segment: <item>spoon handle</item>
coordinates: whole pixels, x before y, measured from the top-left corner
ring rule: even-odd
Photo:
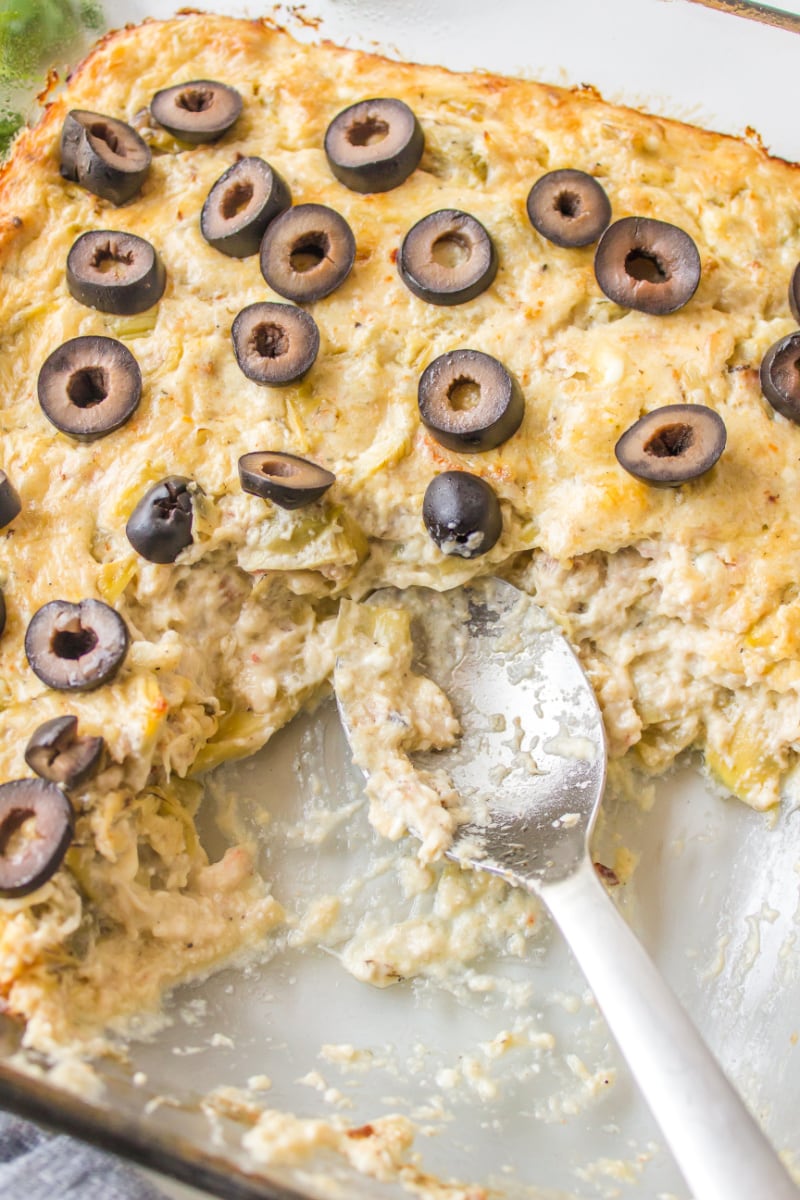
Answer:
[[[662,977],[599,881],[588,858],[574,874],[561,882],[537,884],[537,889],[566,938],[696,1200],[752,1200],[760,1196],[772,1200],[798,1200],[799,1194],[770,1145]]]

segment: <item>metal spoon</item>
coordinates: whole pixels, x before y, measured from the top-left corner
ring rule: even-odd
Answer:
[[[433,678],[446,693],[463,729],[453,749],[414,756],[415,765],[445,769],[473,818],[459,827],[449,856],[463,865],[495,873],[543,899],[572,949],[696,1200],[797,1200],[798,1193],[773,1150],[598,879],[589,854],[589,842],[603,794],[606,768],[606,745],[601,715],[592,688],[568,642],[530,598],[503,580],[488,578],[443,594],[420,588],[377,591],[370,603],[411,609],[416,671]],[[343,725],[350,738],[348,710],[339,702]]]

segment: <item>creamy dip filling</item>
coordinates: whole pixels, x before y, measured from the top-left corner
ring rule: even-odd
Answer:
[[[654,774],[694,747],[721,786],[759,809],[776,804],[797,757],[800,723],[800,535],[796,518],[800,431],[762,402],[757,369],[768,346],[795,327],[785,300],[788,277],[800,257],[800,187],[796,170],[749,145],[604,104],[592,95],[482,75],[464,76],[296,42],[257,23],[192,15],[110,36],[75,74],[34,131],[24,134],[0,183],[2,466],[22,497],[22,514],[0,536],[0,580],[9,616],[0,643],[0,781],[27,774],[23,750],[35,726],[68,712],[108,746],[104,771],[74,793],[78,830],[62,869],[32,895],[0,902],[0,997],[37,1049],[88,1042],[101,1030],[158,1005],[165,990],[239,954],[267,954],[280,933],[297,945],[320,945],[341,915],[340,897],[322,895],[296,918],[257,867],[258,839],[231,824],[228,850],[210,859],[196,825],[205,771],[256,749],[334,683],[352,711],[355,755],[370,772],[370,820],[398,855],[410,830],[415,848],[397,869],[408,895],[426,899],[428,910],[347,929],[340,961],[359,980],[378,986],[472,968],[500,946],[521,957],[539,928],[536,902],[500,883],[438,863],[461,819],[458,799],[441,773],[413,771],[414,749],[451,745],[459,730],[445,695],[410,668],[407,631],[362,603],[376,587],[424,585],[444,590],[480,574],[501,573],[534,598],[571,638],[598,693],[614,761]],[[238,370],[229,336],[237,312],[265,298],[256,260],[231,261],[203,241],[198,215],[212,185],[237,156],[262,155],[289,181],[294,201],[333,206],[356,232],[357,260],[345,285],[314,306],[321,351],[307,378],[282,390],[260,388]],[[561,162],[599,177],[617,215],[650,215],[686,229],[701,251],[702,283],[689,305],[665,319],[618,308],[595,285],[591,251],[559,251],[532,231],[523,204],[534,179]],[[135,420],[92,445],[76,444],[51,428],[35,405],[35,371],[61,342],[83,335],[114,336],[130,348],[142,369],[143,395]],[[420,374],[435,357],[467,345],[497,357],[515,375],[526,401],[522,427],[506,444],[483,454],[446,451],[420,425],[416,396]],[[33,613],[53,599],[101,598],[125,617],[132,643],[123,670],[108,687],[66,698],[41,686],[25,662],[23,636]],[[373,198],[348,192],[328,172],[321,144],[331,117],[366,94],[407,99],[425,131],[426,153],[403,187]],[[468,207],[495,240],[501,265],[494,285],[458,311],[425,304],[404,288],[392,259],[410,225],[435,209]],[[421,1193],[448,1194],[416,1175],[406,1118],[377,1119],[370,1130],[265,1111],[255,1114],[247,1148],[263,1163],[293,1162],[322,1147],[378,1179],[397,1177]],[[726,452],[709,476],[678,489],[649,489],[615,464],[614,443],[644,412],[672,403],[704,403],[725,418]],[[64,260],[78,234],[109,224],[152,241],[165,265],[168,285],[156,309],[120,318],[78,305],[65,288]],[[70,106],[134,121],[155,152],[146,188],[115,210],[58,175],[58,134]],[[226,80],[233,65],[245,112],[222,145],[187,149],[147,118],[154,91],[186,76]],[[462,468],[489,482],[501,502],[504,534],[485,556],[478,539],[437,548],[419,515],[432,476]],[[193,542],[171,566],[145,563],[126,540],[125,524],[148,487],[172,473],[195,479]],[[337,476],[321,501],[292,513],[239,489],[239,456],[260,448],[306,456]],[[488,1087],[474,1063],[442,1080]],[[601,1092],[608,1074],[585,1070],[587,1093]],[[568,737],[560,750],[581,756]]]

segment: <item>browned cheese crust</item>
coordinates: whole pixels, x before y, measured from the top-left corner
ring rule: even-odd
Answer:
[[[661,771],[687,746],[700,746],[715,776],[756,808],[772,805],[795,758],[800,724],[798,634],[800,431],[762,400],[757,371],[766,348],[795,327],[787,303],[788,280],[800,256],[800,176],[750,144],[606,104],[595,95],[484,74],[460,75],[324,45],[303,45],[269,26],[202,14],[124,30],[102,39],[33,129],[21,134],[0,179],[2,466],[22,498],[22,514],[0,534],[0,577],[9,616],[0,644],[0,782],[25,776],[24,746],[37,724],[73,712],[83,733],[106,739],[105,770],[75,793],[79,833],[62,869],[35,896],[0,902],[0,990],[13,1010],[32,1018],[41,1041],[155,1000],[162,987],[263,936],[282,916],[244,846],[210,866],[194,832],[198,771],[259,747],[329,679],[338,597],[360,598],[383,583],[448,587],[479,573],[501,572],[539,598],[572,637],[598,691],[614,757]],[[346,218],[356,238],[355,266],[343,286],[309,307],[321,333],[318,359],[303,380],[280,389],[259,387],[238,370],[229,335],[236,313],[259,300],[281,301],[260,276],[258,256],[236,260],[214,250],[200,235],[199,212],[213,183],[241,154],[262,156],[286,179],[294,202],[326,204]],[[525,210],[528,190],[544,172],[568,166],[594,174],[610,197],[613,217],[644,216],[676,224],[695,240],[703,267],[699,289],[684,309],[663,317],[623,309],[605,297],[593,276],[593,248],[559,249],[533,231]],[[79,444],[50,425],[36,402],[38,368],[59,344],[87,333],[120,338],[143,371],[142,403],[128,424],[93,443]],[[444,450],[418,420],[417,379],[435,356],[465,346],[495,356],[512,373],[526,400],[522,426],[506,443],[482,454]],[[117,679],[94,692],[68,695],[47,689],[26,664],[22,638],[33,613],[51,599],[107,601],[126,619],[132,644]],[[489,230],[501,264],[494,284],[474,301],[451,308],[428,304],[405,288],[394,265],[402,237],[420,218],[441,208],[465,209]],[[403,99],[421,122],[426,146],[419,168],[395,190],[365,196],[334,179],[322,151],[326,127],[340,110],[370,95]],[[725,419],[728,447],[711,473],[678,489],[654,489],[626,474],[613,455],[618,437],[645,412],[673,402],[709,405]],[[168,284],[156,309],[120,318],[83,307],[66,290],[65,256],[80,233],[105,227],[151,240],[165,264]],[[152,168],[140,194],[119,209],[60,177],[58,137],[69,108],[90,109],[134,124],[153,150]],[[501,502],[504,532],[489,554],[471,559],[442,555],[422,525],[422,497],[431,478],[444,469],[466,470],[490,482]],[[219,142],[188,147],[155,126],[145,111],[156,90],[199,77],[231,84],[243,95],[243,115]],[[194,541],[175,564],[155,566],[138,557],[125,536],[125,522],[148,487],[169,474],[196,480]],[[337,476],[321,501],[290,513],[240,489],[236,461],[253,450],[283,451],[309,458]],[[108,986],[113,973],[145,982],[121,996]]]

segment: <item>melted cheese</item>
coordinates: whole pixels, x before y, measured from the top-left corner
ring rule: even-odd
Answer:
[[[687,746],[706,747],[711,766],[728,787],[758,808],[775,803],[800,730],[796,507],[800,430],[774,413],[760,396],[757,368],[768,345],[794,328],[786,300],[787,281],[800,255],[800,180],[795,169],[744,143],[607,105],[595,96],[482,74],[461,76],[330,47],[301,45],[266,25],[201,15],[121,31],[102,40],[33,130],[23,133],[0,180],[2,466],[22,496],[23,513],[0,537],[0,578],[9,612],[0,647],[0,780],[26,774],[22,751],[36,724],[63,711],[78,714],[82,733],[103,733],[110,753],[106,771],[76,795],[80,834],[63,870],[35,896],[0,903],[0,989],[45,1041],[152,1000],[161,987],[262,936],[282,918],[243,846],[226,866],[209,865],[193,829],[196,792],[184,777],[261,745],[331,676],[337,597],[359,600],[380,584],[450,587],[480,572],[504,572],[537,597],[571,635],[595,683],[616,757],[629,752],[647,769],[662,770]],[[242,375],[231,352],[230,325],[243,306],[275,296],[261,277],[257,257],[236,261],[214,251],[199,234],[199,212],[213,182],[242,154],[265,157],[287,179],[294,201],[329,204],[347,218],[358,244],[354,270],[338,291],[310,307],[322,335],[319,358],[301,384],[262,389]],[[615,217],[642,215],[676,223],[695,239],[703,265],[700,287],[686,308],[665,318],[623,310],[605,298],[594,281],[592,249],[556,249],[532,230],[524,206],[529,187],[546,170],[570,166],[593,173],[607,190]],[[127,426],[87,446],[74,443],[46,421],[35,399],[38,367],[62,341],[82,334],[118,336],[137,356],[144,382],[141,406]],[[433,357],[461,346],[494,354],[517,378],[526,402],[522,427],[505,445],[484,454],[460,454],[440,447],[418,421],[417,380]],[[125,616],[133,646],[115,682],[79,697],[48,691],[27,667],[22,638],[33,613],[50,599],[104,598]],[[332,178],[322,148],[326,125],[345,106],[370,95],[398,97],[414,108],[427,140],[421,166],[394,192],[353,194]],[[465,208],[485,224],[501,261],[493,287],[465,306],[439,308],[414,297],[399,279],[394,260],[404,233],[422,216],[445,207]],[[677,490],[654,490],[626,475],[613,456],[615,441],[644,411],[683,401],[713,406],[727,423],[728,448],[711,474]],[[118,319],[84,307],[68,294],[63,266],[78,234],[103,227],[150,239],[167,267],[167,290],[153,313]],[[74,106],[134,122],[154,149],[152,168],[140,195],[118,209],[60,177],[58,147],[62,118]],[[423,529],[421,500],[432,476],[453,467],[488,479],[501,500],[504,534],[488,555],[469,560],[442,555]],[[131,553],[124,522],[149,484],[173,472],[194,478],[204,493],[195,513],[195,541],[174,566],[152,566]],[[243,115],[221,142],[188,148],[151,126],[144,111],[155,90],[202,76],[231,84],[243,94]],[[239,490],[237,458],[259,448],[311,457],[337,475],[323,501],[292,514]],[[109,987],[122,956],[137,963],[124,976],[147,978],[139,993]]]

